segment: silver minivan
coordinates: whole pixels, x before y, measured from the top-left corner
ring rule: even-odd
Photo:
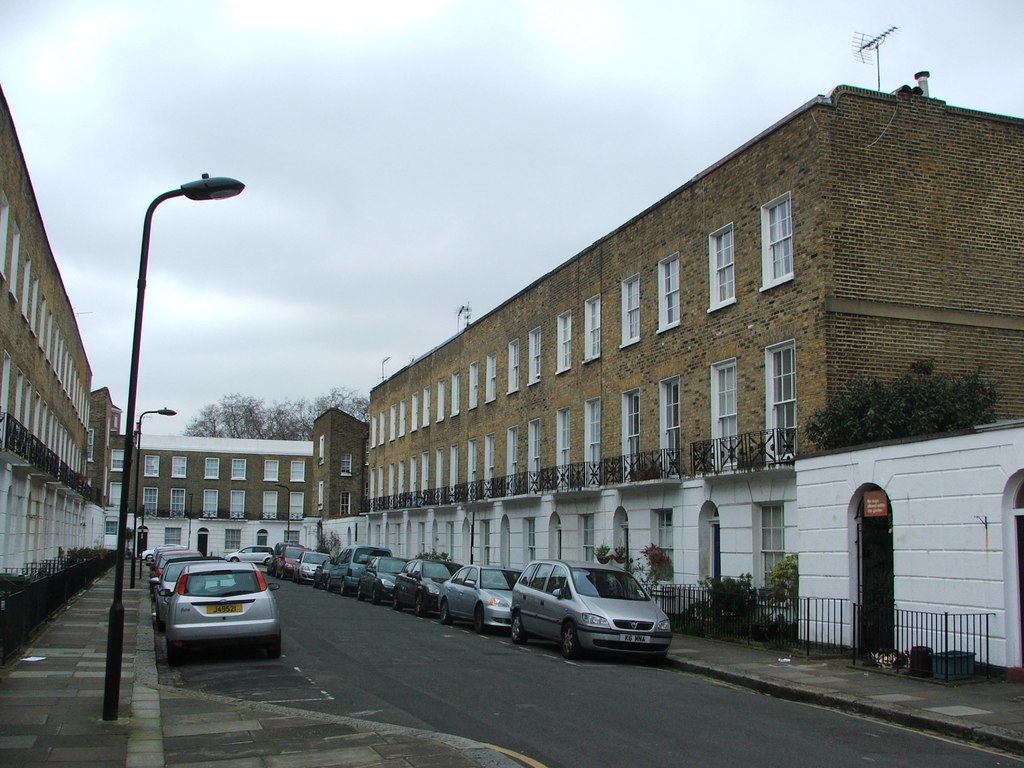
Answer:
[[[586,652],[606,652],[642,656],[657,661],[664,660],[671,643],[672,633],[669,619],[632,575],[618,566],[586,562],[537,560],[527,566],[513,588],[511,612],[511,638],[514,643],[523,645],[531,636],[559,642],[562,655],[568,659],[577,658]]]

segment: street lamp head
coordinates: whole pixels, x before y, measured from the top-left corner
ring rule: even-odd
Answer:
[[[181,191],[190,200],[207,200],[228,198],[240,194],[246,186],[242,182],[228,177],[211,177],[204,172],[201,179],[181,185]]]
[[[175,410],[167,408],[162,408],[158,410],[157,409],[156,413],[163,416],[175,416],[178,414]]]

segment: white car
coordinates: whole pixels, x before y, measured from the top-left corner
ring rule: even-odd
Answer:
[[[160,589],[159,597],[168,598],[165,629],[167,660],[170,666],[180,665],[186,651],[196,648],[211,647],[263,646],[269,658],[278,658],[281,654],[281,624],[274,592],[280,585],[275,582],[269,584],[264,574],[252,563],[215,562],[211,563],[192,563],[181,572],[173,589]]]
[[[254,545],[246,547],[234,552],[224,555],[224,559],[230,562],[245,562],[256,563],[268,566],[273,557],[274,551],[273,547],[267,546]]]

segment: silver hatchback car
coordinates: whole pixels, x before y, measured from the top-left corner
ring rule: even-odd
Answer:
[[[616,566],[585,562],[543,560],[530,562],[513,588],[511,614],[511,639],[516,644],[523,644],[532,636],[559,642],[562,655],[569,660],[588,652],[609,652],[640,656],[659,662],[666,657],[672,638],[670,620],[631,574]]]
[[[168,664],[173,666],[181,663],[187,649],[202,647],[252,645],[265,647],[269,658],[278,658],[281,653],[281,624],[276,600],[272,592],[279,587],[279,583],[268,583],[265,576],[253,563],[194,563],[185,568],[179,576],[174,589],[162,589],[159,596],[168,598],[165,633]]]

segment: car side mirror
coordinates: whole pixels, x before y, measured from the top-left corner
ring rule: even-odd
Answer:
[[[160,580],[156,577],[152,577],[148,580],[150,584],[155,586],[155,585],[159,584]]]
[[[281,583],[274,581],[276,582],[271,582],[267,585],[269,590],[271,591],[275,591],[279,589],[281,585],[279,584]]]
[[[174,591],[164,588],[159,590],[158,594],[163,597],[168,597],[172,595]]]
[[[464,581],[465,586],[471,587],[475,587],[476,586],[476,582],[477,581],[468,579]]]

